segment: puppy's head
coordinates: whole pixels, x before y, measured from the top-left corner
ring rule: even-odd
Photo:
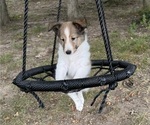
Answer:
[[[57,33],[58,36],[60,40],[60,44],[62,45],[64,52],[65,53],[69,55],[75,53],[78,48],[82,43],[85,39],[86,30],[87,26],[86,19],[81,19],[79,20],[66,22],[58,23],[52,26],[49,30],[49,31],[52,30],[56,33]]]

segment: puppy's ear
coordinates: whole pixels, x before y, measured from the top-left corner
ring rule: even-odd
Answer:
[[[61,26],[61,23],[58,23],[54,24],[51,28],[49,24],[48,31],[49,31],[53,30],[55,33],[59,33],[58,32]]]
[[[87,28],[87,22],[86,18],[81,18],[83,19],[79,19],[72,22],[74,26],[78,29],[79,32],[83,33],[85,28]]]

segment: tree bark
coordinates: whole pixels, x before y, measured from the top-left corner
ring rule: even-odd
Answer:
[[[0,0],[0,28],[8,23],[10,19],[9,20],[9,16],[6,3],[5,0]]]
[[[81,12],[79,10],[78,0],[66,0],[67,4],[67,12],[68,20],[73,20],[73,19],[81,17]]]

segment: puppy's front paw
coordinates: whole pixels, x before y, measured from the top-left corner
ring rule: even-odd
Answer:
[[[83,109],[84,104],[80,102],[81,103],[77,103],[76,106],[76,110],[80,111],[84,110]]]

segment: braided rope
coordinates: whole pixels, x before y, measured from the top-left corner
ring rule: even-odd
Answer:
[[[39,97],[35,92],[31,90],[31,85],[29,88],[29,86],[25,88],[21,88],[20,90],[26,93],[28,93],[32,94],[39,104],[40,109],[41,108],[44,108],[45,107],[44,104]]]
[[[109,63],[109,68],[110,72],[114,77],[114,69],[112,65],[112,63],[113,59],[111,50],[109,37],[107,29],[107,27],[105,19],[105,15],[103,7],[103,4],[101,0],[95,0],[98,12],[98,15],[101,28],[103,38],[106,52],[108,61]],[[95,97],[91,105],[93,105],[96,100],[97,97],[100,96],[101,93],[105,91],[105,93],[99,109],[99,113],[101,113],[103,108],[104,108],[108,93],[110,92],[108,91],[115,89],[117,87],[118,83],[114,82],[110,84],[108,88],[100,91]]]
[[[94,98],[91,104],[92,107],[98,97],[104,92],[105,92],[105,93],[102,100],[101,104],[100,105],[99,112],[100,114],[105,106],[107,97],[107,96],[110,90],[111,90],[108,86],[108,88],[101,90]]]
[[[55,64],[54,63],[55,51],[57,38],[57,33],[55,33],[54,41],[53,46],[52,56],[51,61],[51,65]],[[60,14],[61,8],[62,0],[59,0],[58,10],[57,15],[57,23],[60,19]]]
[[[28,0],[24,0],[24,27],[23,42],[23,55],[22,70],[22,80],[26,79],[25,78],[26,66],[26,57],[27,43],[27,37],[28,33],[27,35],[28,27],[28,2],[29,4]],[[30,90],[24,89],[21,90],[25,92],[30,92],[35,98],[38,102],[39,103],[39,107],[40,107],[44,108],[44,104],[43,103],[40,99],[36,93]]]
[[[112,54],[111,50],[109,38],[106,24],[104,12],[102,2],[101,0],[95,0],[96,2],[98,12],[99,20],[101,28],[103,38],[105,46],[107,57],[107,58],[109,62],[110,69],[111,73],[115,72],[113,70],[112,64],[113,58],[111,52]]]
[[[25,5],[24,8],[24,28],[23,41],[23,58],[22,71],[22,80],[23,80],[25,76],[23,75],[25,75],[26,67],[26,56],[27,42],[27,35],[28,21],[28,0],[24,0],[25,3],[23,4]]]
[[[109,35],[108,34],[106,22],[105,17],[104,9],[103,8],[103,4],[101,0],[96,0],[97,9],[98,11],[100,24],[102,32],[102,34],[104,42],[106,52],[108,61],[109,63],[110,72],[114,77],[114,69],[112,65],[113,57],[112,58],[112,53],[110,45]],[[110,84],[110,88],[112,89],[116,89],[114,88],[119,84],[115,83],[111,83],[113,84]]]
[[[36,93],[32,91],[29,92],[35,97],[35,98],[39,104],[40,109],[41,108],[44,108],[45,107],[44,104]]]
[[[91,104],[92,107],[98,97],[104,92],[107,90],[105,89],[104,89],[100,91],[94,98]]]
[[[102,100],[101,104],[100,105],[99,112],[100,114],[105,106],[107,97],[107,96],[110,90],[109,87],[105,90],[105,93]]]

